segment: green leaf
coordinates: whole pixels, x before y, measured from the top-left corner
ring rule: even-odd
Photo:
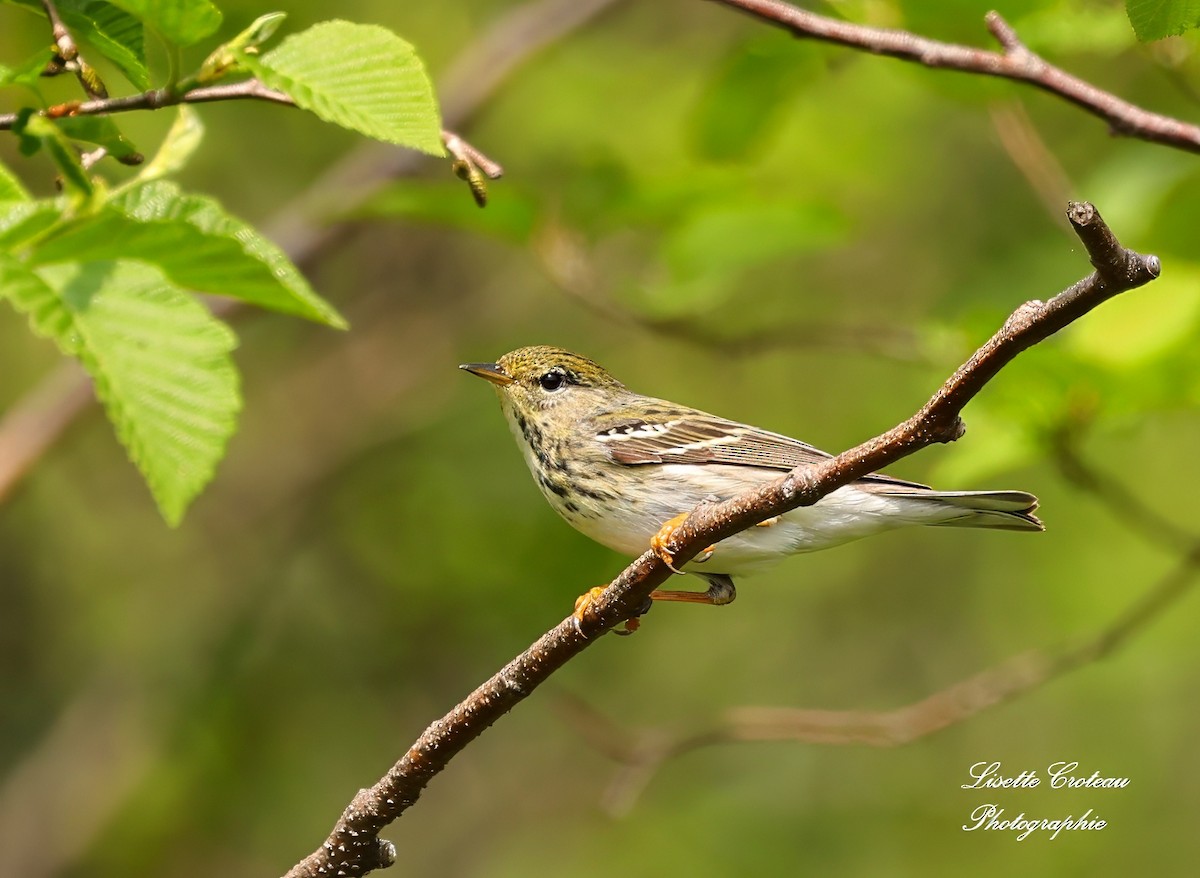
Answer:
[[[440,115],[427,74],[412,46],[383,27],[330,20],[289,37],[278,47],[261,58],[244,52],[240,62],[264,83],[289,95],[298,105],[325,120],[381,140],[417,149],[439,157],[443,154]]]
[[[65,354],[76,355],[80,347],[80,337],[72,332],[72,320],[59,298],[50,287],[19,260],[7,253],[0,253],[0,298],[7,298],[16,309],[27,316],[35,333],[41,336],[54,340]]]
[[[89,198],[94,194],[94,187],[74,148],[63,132],[46,117],[30,112],[21,114],[13,130],[22,140],[21,151],[25,154],[31,154],[39,144],[44,147],[61,172],[67,190],[78,197]]]
[[[40,244],[31,257],[37,264],[122,258],[142,261],[157,266],[171,281],[182,287],[237,298],[260,306],[342,328],[347,324],[334,308],[317,295],[284,253],[250,226],[226,213],[216,200],[203,196],[182,193],[174,183],[156,181],[118,192],[95,214],[75,220]]]
[[[39,50],[15,68],[11,68],[0,64],[0,87],[11,85],[26,85],[31,86],[37,82],[41,76],[42,72],[53,58],[55,53],[52,48],[44,48]]]
[[[256,54],[259,46],[271,38],[285,19],[287,14],[280,12],[273,12],[261,16],[233,38],[217,47],[201,65],[194,78],[194,83],[201,84],[211,82],[224,76],[233,68],[238,66],[242,53]]]
[[[206,0],[112,0],[113,4],[140,19],[160,34],[164,39],[181,46],[189,46],[214,33],[221,24],[222,15],[218,8]]]
[[[76,37],[86,41],[121,70],[131,83],[141,90],[149,89],[151,84],[145,58],[144,29],[140,20],[104,0],[59,0],[58,9],[64,22]]]
[[[24,201],[30,199],[30,195],[17,178],[4,164],[0,162],[0,201]]]
[[[76,38],[86,41],[102,55],[117,65],[131,82],[141,90],[151,87],[145,60],[143,27],[140,21],[105,0],[58,0],[56,6],[64,23]],[[20,7],[44,19],[46,14],[41,0],[1,0]],[[41,53],[47,62],[55,54],[52,46]],[[31,74],[36,77],[44,63]],[[4,84],[1,74],[0,84]]]
[[[1181,34],[1200,25],[1200,0],[1126,0],[1126,11],[1136,36],[1140,41],[1147,42]]]
[[[142,157],[135,147],[121,132],[110,116],[67,116],[52,121],[69,138],[104,147],[111,156],[126,164],[140,164]]]
[[[236,343],[232,332],[189,295],[165,282],[154,269],[128,262],[100,262],[57,266],[34,273],[10,256],[0,255],[0,293],[27,315],[36,332],[54,340],[64,352],[77,357],[94,380],[96,392],[116,430],[117,436],[146,480],[164,518],[173,526],[179,523],[189,503],[211,479],[235,425],[240,403],[237,374],[230,354]]]
[[[65,204],[59,200],[33,201],[27,200],[0,202],[0,246],[8,250],[14,250],[47,230],[60,220]]]
[[[177,109],[177,116],[153,159],[143,167],[138,176],[139,182],[146,182],[177,173],[184,168],[201,142],[204,132],[203,124],[198,113],[186,105],[180,105]]]

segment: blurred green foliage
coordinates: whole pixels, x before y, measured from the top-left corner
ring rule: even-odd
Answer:
[[[16,107],[0,124],[15,135],[23,158],[43,152],[57,167],[63,195],[36,200],[4,169],[0,221],[5,249],[0,255],[0,295],[29,317],[33,332],[49,339],[86,369],[122,444],[143,475],[166,521],[178,525],[191,501],[210,480],[235,428],[240,401],[231,332],[206,309],[190,301],[187,290],[209,292],[345,329],[345,320],[313,290],[282,249],[224,210],[219,202],[157,179],[185,168],[203,135],[202,123],[185,104],[216,88],[225,99],[262,97],[308,110],[321,119],[381,140],[437,156],[444,154],[439,110],[423,65],[410,43],[383,27],[328,20],[291,35],[264,55],[259,52],[287,16],[269,12],[213,49],[193,72],[182,69],[182,48],[214,33],[223,16],[208,0],[176,0],[166,3],[126,0],[123,8],[98,0],[61,0],[65,15],[79,25],[78,38],[91,42],[140,89],[149,80],[144,39],[147,28],[160,40],[170,62],[158,88],[134,97],[141,107],[179,105],[154,159],[135,178],[116,184],[96,168],[109,158],[130,167],[145,161],[108,110],[138,109],[138,103],[110,97],[101,77],[85,60],[53,5],[16,1],[54,24],[55,55],[36,78],[28,68],[0,71],[0,86],[8,85]],[[89,103],[52,104],[37,83],[69,71],[77,77]]]
[[[461,132],[507,170],[483,212],[437,160],[363,204],[328,204],[328,217],[353,219],[352,233],[308,278],[354,327],[349,335],[263,313],[240,320],[244,423],[214,481],[179,531],[165,528],[97,410],[74,426],[0,508],[0,875],[274,875],[316,846],[358,787],[372,783],[432,720],[568,611],[576,594],[611,578],[626,561],[569,530],[538,496],[489,391],[454,369],[528,343],[557,343],[593,356],[633,387],[792,434],[836,452],[906,418],[1021,301],[1053,295],[1089,269],[1061,214],[1067,197],[1093,200],[1125,244],[1162,256],[1164,275],[1019,358],[966,410],[967,437],[903,462],[896,474],[949,487],[1028,489],[1042,498],[1046,535],[905,531],[793,561],[743,584],[730,608],[655,607],[637,637],[603,639],[467,750],[391,830],[405,873],[471,875],[849,874],[938,875],[1188,874],[1199,854],[1195,699],[1200,674],[1190,596],[1113,657],[933,737],[896,750],[769,744],[699,750],[665,766],[626,818],[607,819],[597,805],[615,766],[584,743],[555,707],[567,692],[629,726],[698,727],[727,706],[758,704],[873,710],[908,704],[1021,650],[1071,641],[1110,620],[1176,563],[1060,476],[1048,440],[1069,419],[1088,419],[1085,454],[1169,518],[1194,526],[1200,462],[1200,311],[1195,239],[1200,160],[1106,133],[1101,123],[1042,92],[788,39],[711,2],[623,3],[516,71]],[[206,140],[179,180],[259,226],[358,142],[299,112],[259,103],[203,106]],[[1031,48],[1072,72],[1160,113],[1196,117],[1196,36],[1138,46],[1121,4],[1062,1],[1000,8]],[[960,788],[972,763],[995,760],[1013,773],[1063,760],[1132,780],[1127,790],[1002,790],[993,795],[1002,808],[1050,818],[1094,808],[1109,828],[1049,839],[960,831],[982,795]],[[439,77],[517,3],[489,0],[419,5],[352,0],[337,14],[404,34]],[[984,3],[838,3],[846,17],[985,46]],[[18,315],[0,311],[0,406],[13,406],[56,362]],[[47,39],[43,21],[0,5],[0,58],[15,60]],[[167,112],[123,116],[123,131],[149,153],[174,121]],[[36,196],[50,195],[51,164],[17,161],[15,137],[0,152]],[[221,3],[227,40],[268,9],[241,1]],[[298,29],[328,15],[323,3],[288,0],[289,23]],[[1014,130],[1040,138],[1046,152],[1014,149]],[[769,348],[735,342],[776,332]]]

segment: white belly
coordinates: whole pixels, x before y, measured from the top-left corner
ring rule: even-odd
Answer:
[[[720,542],[708,562],[686,564],[686,571],[739,574],[759,569],[789,555],[827,548],[905,525],[934,523],[949,516],[935,504],[880,494],[848,486],[833,491],[815,505],[792,510],[771,526],[756,526]],[[682,512],[689,512],[707,498],[727,499],[748,489],[747,475],[762,474],[756,481],[766,484],[780,474],[743,467],[664,465],[643,467],[637,489],[601,506],[589,506],[581,516],[568,514],[548,495],[562,516],[585,535],[629,557],[642,554],[662,524]],[[704,476],[700,485],[697,475]]]

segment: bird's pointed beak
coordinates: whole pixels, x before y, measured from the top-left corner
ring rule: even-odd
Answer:
[[[483,378],[499,386],[504,386],[512,383],[513,379],[505,373],[497,363],[463,363],[459,368],[479,377]]]

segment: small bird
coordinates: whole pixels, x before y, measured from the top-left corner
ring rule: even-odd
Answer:
[[[700,503],[725,500],[775,480],[797,466],[825,459],[831,455],[798,440],[629,390],[594,361],[554,346],[531,346],[512,351],[493,363],[469,363],[459,367],[494,384],[506,417],[539,488],[554,510],[581,533],[616,551],[635,557],[651,546],[674,569],[667,547],[673,529]],[[924,485],[875,472],[834,491],[811,506],[799,507],[718,542],[676,572],[694,573],[707,581],[707,591],[656,590],[651,598],[718,605],[730,603],[736,595],[732,577],[762,568],[789,555],[823,549],[909,524],[1041,532],[1043,525],[1033,514],[1038,498],[1023,491],[936,491]],[[576,620],[602,587],[582,596],[576,606]]]

